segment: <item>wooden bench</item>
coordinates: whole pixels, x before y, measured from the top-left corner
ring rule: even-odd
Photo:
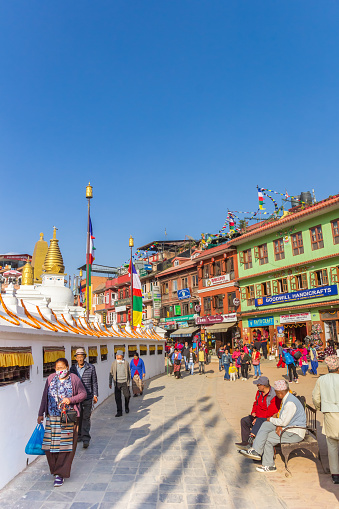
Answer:
[[[322,463],[317,437],[317,430],[316,409],[305,403],[307,402],[304,396],[298,396],[294,394],[304,406],[306,415],[306,427],[293,426],[284,428],[280,436],[280,444],[275,447],[280,447],[280,448],[285,464],[285,468],[286,472],[284,476],[288,477],[292,475],[288,467],[288,461],[291,453],[299,449],[308,450],[314,454],[319,460],[323,469],[324,473],[327,473]],[[301,442],[295,443],[282,443],[281,441],[283,434],[292,428],[306,429],[306,433],[304,438]]]

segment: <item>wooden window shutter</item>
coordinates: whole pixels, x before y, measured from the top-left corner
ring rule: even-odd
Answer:
[[[315,272],[310,272],[310,287],[313,288],[317,286],[317,280]]]
[[[260,247],[256,246],[254,248],[254,257],[255,259],[259,259],[259,248]]]
[[[324,285],[328,285],[328,278],[327,269],[323,269],[322,271],[323,279],[323,283]]]
[[[256,287],[256,294],[257,298],[260,297],[262,297],[262,290],[261,283],[259,283],[255,285]]]
[[[247,296],[246,295],[246,287],[244,287],[240,288],[241,301],[242,300],[246,300]]]
[[[266,285],[267,295],[271,295],[271,284],[268,280],[268,282],[266,282]]]
[[[273,295],[277,295],[279,293],[279,289],[278,282],[277,280],[273,280],[272,283],[272,289]]]
[[[240,263],[243,264],[244,264],[244,252],[241,251],[239,254]],[[225,261],[225,271],[226,269],[226,259]]]
[[[330,267],[330,272],[332,285],[333,284],[338,282],[338,272],[337,267]]]
[[[304,288],[304,289],[308,287],[307,276],[306,272],[301,274],[302,284],[302,288]]]
[[[254,285],[250,285],[252,286],[249,286],[250,296],[251,299],[254,299],[255,298]]]
[[[296,291],[297,289],[297,281],[295,276],[291,276],[290,279],[291,292],[292,291]]]
[[[288,279],[284,278],[282,280],[283,293],[288,293],[288,285],[287,280]]]

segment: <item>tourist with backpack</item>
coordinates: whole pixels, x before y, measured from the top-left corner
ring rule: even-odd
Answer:
[[[291,352],[292,351],[284,350],[283,355],[283,357],[284,361],[288,367],[288,371],[289,381],[291,384],[293,381],[298,384],[298,375],[296,371],[296,361]]]
[[[310,351],[311,364],[311,368],[310,372],[315,375],[317,375],[318,361],[318,356],[317,351],[313,344],[311,344]]]

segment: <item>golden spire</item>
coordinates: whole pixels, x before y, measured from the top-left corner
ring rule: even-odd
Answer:
[[[30,263],[29,258],[22,270],[22,277],[21,284],[24,285],[33,285],[33,268]]]
[[[56,274],[60,273],[64,273],[64,269],[65,269],[62,256],[60,250],[56,236],[56,232],[57,228],[53,226],[53,237],[50,241],[43,268],[45,272],[50,273]]]

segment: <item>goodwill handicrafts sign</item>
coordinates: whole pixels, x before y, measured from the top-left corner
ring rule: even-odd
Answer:
[[[286,303],[307,299],[327,297],[338,294],[337,285],[331,285],[318,288],[302,290],[294,292],[264,297],[259,298],[255,299],[255,306],[262,306],[275,304]]]

